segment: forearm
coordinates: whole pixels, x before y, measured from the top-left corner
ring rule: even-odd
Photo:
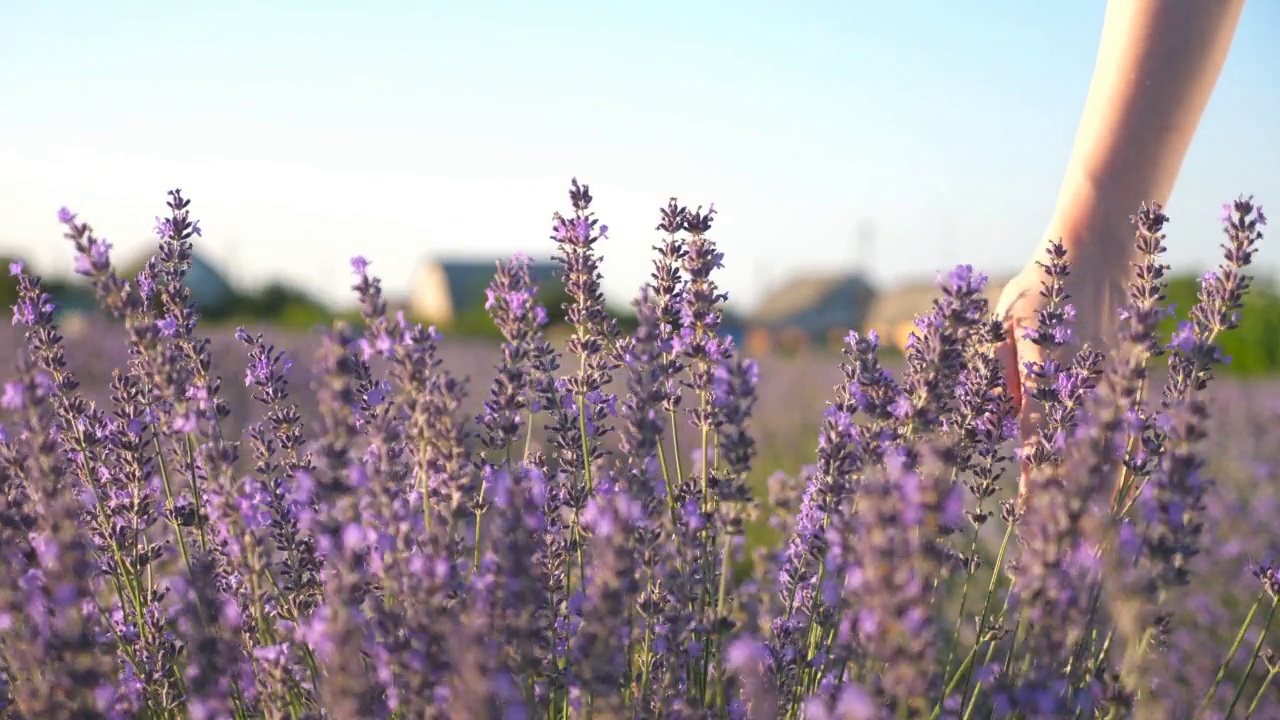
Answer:
[[[1133,242],[1128,220],[1142,202],[1167,202],[1197,126],[1225,61],[1245,0],[1112,0],[1108,5],[1095,70],[1050,231],[1076,252],[1101,256],[1123,267]]]

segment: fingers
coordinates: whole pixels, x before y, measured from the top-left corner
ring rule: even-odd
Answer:
[[[1023,367],[1020,356],[1020,350],[1014,327],[1011,323],[1006,331],[1007,340],[997,348],[996,355],[1002,366],[1003,370],[1005,388],[1014,409],[1019,415],[1019,435],[1020,447],[1025,447],[1028,439],[1027,428],[1026,406],[1024,402]],[[1029,473],[1029,464],[1024,460],[1019,461],[1019,487],[1018,496],[1020,501],[1025,492]]]
[[[1011,331],[1006,341],[996,348],[996,358],[1002,364],[1005,389],[1014,407],[1020,408],[1022,401],[1022,382],[1021,369],[1019,364],[1016,344]]]
[[[1019,497],[1025,496],[1031,476],[1030,463],[1024,456],[1035,444],[1038,438],[1042,410],[1034,398],[1028,395],[1026,368],[1029,363],[1043,363],[1045,359],[1044,349],[1033,343],[1020,338],[1016,323],[1011,322],[1007,331],[1009,339],[996,350],[1003,368],[1005,385],[1018,414],[1019,446],[1021,450],[1019,461]]]
[[[1024,453],[1029,453],[1039,439],[1043,410],[1041,405],[1035,398],[1028,395],[1025,375],[1028,364],[1033,363],[1042,365],[1046,358],[1045,348],[1025,340],[1016,343],[1018,363],[1024,382],[1022,401],[1019,407],[1019,424],[1021,447]],[[1024,495],[1031,480],[1031,463],[1025,459],[1020,462],[1021,478],[1020,485],[1021,491]]]

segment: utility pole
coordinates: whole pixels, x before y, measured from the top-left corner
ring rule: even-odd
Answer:
[[[757,307],[762,302],[768,290],[767,285],[768,282],[767,275],[768,264],[765,258],[759,256],[755,258],[753,265],[752,279],[754,298],[752,302],[752,306]]]
[[[869,277],[874,274],[874,261],[873,254],[876,235],[876,227],[874,221],[870,218],[863,218],[858,224],[854,237],[855,246],[854,251],[854,269]]]
[[[944,258],[947,262],[942,269],[943,273],[948,272],[957,264],[959,242],[958,223],[956,219],[953,215],[948,214],[945,221],[946,235],[944,238]]]

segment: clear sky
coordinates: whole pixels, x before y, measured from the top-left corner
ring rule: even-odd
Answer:
[[[550,214],[565,207],[570,177],[590,183],[612,237],[604,246],[606,291],[624,302],[647,275],[657,209],[671,194],[692,205],[714,202],[722,213],[715,236],[728,255],[721,284],[744,306],[790,273],[859,263],[850,238],[863,218],[877,227],[871,271],[880,282],[928,275],[962,261],[999,275],[1025,262],[1049,218],[1091,74],[1105,3],[989,0],[889,2],[499,1],[237,2],[0,0],[0,252],[18,252],[43,269],[71,267],[71,252],[55,220],[62,204],[78,212],[129,257],[147,247],[167,189],[181,186],[206,232],[198,247],[246,288],[278,276],[335,300],[344,299],[350,255],[366,254],[390,291],[405,291],[414,263],[432,254],[550,254]],[[1280,205],[1280,1],[1250,0],[1225,69],[1169,206],[1174,267],[1204,267],[1215,260],[1220,204],[1243,191]],[[1280,255],[1268,242],[1261,262]]]

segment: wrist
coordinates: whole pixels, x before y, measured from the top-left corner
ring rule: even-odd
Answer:
[[[1066,260],[1071,267],[1106,275],[1124,275],[1132,272],[1132,263],[1136,261],[1137,255],[1132,227],[1127,222],[1123,225],[1109,224],[1061,226],[1052,224],[1043,241],[1037,245],[1035,261],[1043,261],[1050,243],[1061,242],[1066,250]]]
[[[1138,197],[1136,193],[1121,192],[1121,188],[1104,188],[1086,173],[1078,171],[1068,174],[1068,183],[1064,186],[1056,209],[1043,240],[1037,248],[1037,259],[1041,258],[1050,242],[1061,241],[1067,251],[1067,261],[1073,266],[1081,265],[1088,266],[1090,272],[1127,275],[1136,256],[1134,229],[1129,218],[1138,211],[1142,201],[1129,197]]]

